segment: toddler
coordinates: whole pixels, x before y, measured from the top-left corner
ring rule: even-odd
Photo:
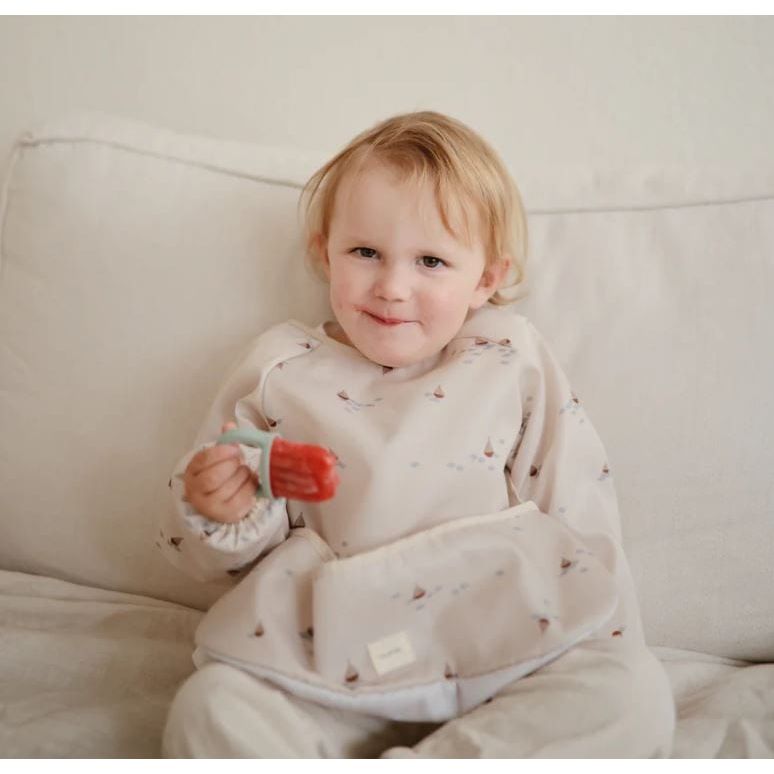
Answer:
[[[432,111],[393,117],[362,133],[311,177],[304,190],[308,255],[329,284],[333,318],[313,328],[290,320],[262,333],[222,387],[191,451],[179,462],[172,479],[175,508],[163,516],[161,548],[174,564],[199,579],[234,580],[236,585],[212,606],[196,632],[195,672],[177,693],[164,733],[163,754],[173,757],[660,757],[670,754],[675,717],[666,673],[645,644],[632,578],[622,547],[616,496],[604,447],[561,368],[533,324],[507,305],[524,281],[526,229],[518,190],[494,150],[464,124]],[[275,431],[290,441],[318,444],[333,452],[340,482],[334,497],[321,503],[267,498],[257,491],[261,451],[240,443],[216,444],[219,434],[234,427]]]

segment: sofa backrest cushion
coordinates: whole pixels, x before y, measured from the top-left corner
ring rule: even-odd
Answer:
[[[169,507],[168,473],[189,446],[221,379],[252,338],[270,324],[291,316],[313,325],[328,314],[326,289],[304,266],[297,208],[300,187],[327,155],[186,136],[110,116],[78,112],[22,136],[8,165],[0,217],[0,477],[0,567],[154,596],[204,608],[224,590],[180,575],[153,548],[159,509]],[[773,415],[774,170],[564,170],[520,182],[530,219],[529,294],[515,304],[548,339],[606,446],[619,497],[625,539],[650,643],[751,659],[774,659],[774,595],[769,593],[774,540]]]

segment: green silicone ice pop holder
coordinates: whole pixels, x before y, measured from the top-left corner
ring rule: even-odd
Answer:
[[[258,472],[259,482],[256,497],[263,497],[271,499],[277,499],[271,490],[270,481],[270,457],[272,444],[279,434],[248,428],[235,428],[218,437],[216,443],[221,444],[238,443],[261,449],[262,451]]]

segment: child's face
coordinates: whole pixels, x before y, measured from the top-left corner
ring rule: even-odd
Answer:
[[[371,360],[382,365],[397,367],[415,363],[440,351],[458,332],[470,310],[481,307],[496,289],[507,267],[506,261],[485,271],[485,254],[483,242],[477,237],[469,247],[455,239],[444,227],[431,185],[416,186],[400,181],[391,168],[375,164],[366,168],[360,176],[344,178],[337,192],[327,245],[323,245],[333,311],[349,343]]]

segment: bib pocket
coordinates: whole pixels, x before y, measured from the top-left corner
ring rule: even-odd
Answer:
[[[320,535],[306,528],[293,530],[287,540],[266,556],[240,584],[216,602],[204,617],[196,633],[196,643],[206,658],[226,661],[319,703],[400,720],[445,720],[469,710],[512,681],[541,667],[596,631],[614,614],[619,598],[610,563],[616,551],[606,551],[602,562],[579,534],[528,502],[496,513],[456,519],[366,552],[339,560]],[[594,535],[594,545],[600,548],[600,535]]]
[[[542,514],[531,501],[494,514],[461,518],[415,534],[374,550],[321,565],[312,583],[315,670],[325,681],[354,690],[407,686],[445,680],[474,678],[519,664],[540,662],[555,655],[599,628],[613,613],[618,597],[612,575],[587,549],[581,537],[557,520]]]

